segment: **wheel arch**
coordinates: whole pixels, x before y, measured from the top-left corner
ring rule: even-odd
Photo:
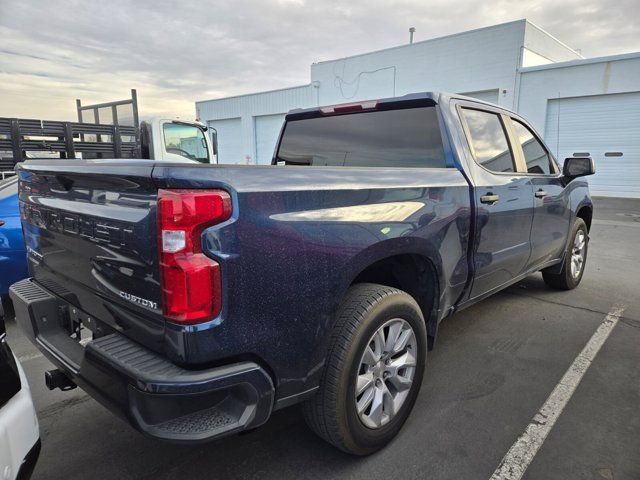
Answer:
[[[421,309],[425,320],[428,337],[428,348],[432,349],[437,335],[440,286],[438,279],[438,270],[432,259],[421,253],[397,253],[386,257],[377,259],[360,269],[350,282],[350,286],[360,283],[374,283],[397,288],[411,295],[417,302]]]
[[[587,231],[590,231],[593,215],[593,209],[592,205],[583,205],[579,207],[576,213],[576,217],[583,219],[587,227]]]

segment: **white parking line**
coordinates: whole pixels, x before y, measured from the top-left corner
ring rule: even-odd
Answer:
[[[582,378],[613,329],[624,312],[625,306],[616,304],[610,311],[581,352],[574,361],[525,430],[509,450],[491,477],[491,480],[514,480],[521,479],[530,464],[579,384]]]

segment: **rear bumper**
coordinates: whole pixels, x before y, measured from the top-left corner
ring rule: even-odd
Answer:
[[[64,300],[48,292],[30,278],[12,285],[10,292],[16,314],[16,319],[22,329],[46,356],[72,380],[105,406],[131,423],[135,428],[152,437],[175,442],[197,442],[206,441],[262,424],[269,418],[273,406],[274,388],[270,377],[260,366],[252,362],[241,362],[203,370],[186,370],[116,332],[91,340],[85,347],[67,335],[60,322],[72,307]]]

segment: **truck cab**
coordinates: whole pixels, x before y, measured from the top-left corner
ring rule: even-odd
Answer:
[[[166,118],[156,118],[146,121],[142,121],[140,126],[142,157],[156,160],[186,163],[195,162],[206,164],[217,164],[217,149],[207,132],[208,127],[200,122]]]

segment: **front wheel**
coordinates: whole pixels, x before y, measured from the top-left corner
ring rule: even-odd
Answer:
[[[587,257],[588,243],[588,232],[586,224],[583,219],[577,218],[573,227],[567,249],[562,269],[559,273],[550,273],[542,271],[544,281],[549,286],[556,289],[569,290],[577,287],[581,280],[583,275]]]
[[[327,441],[345,452],[358,455],[367,455],[381,448],[394,438],[411,412],[421,386],[427,349],[425,322],[418,304],[409,294],[394,288],[375,284],[357,284],[349,290],[342,305],[333,331],[325,368],[318,393],[303,405],[305,419],[312,430]]]

